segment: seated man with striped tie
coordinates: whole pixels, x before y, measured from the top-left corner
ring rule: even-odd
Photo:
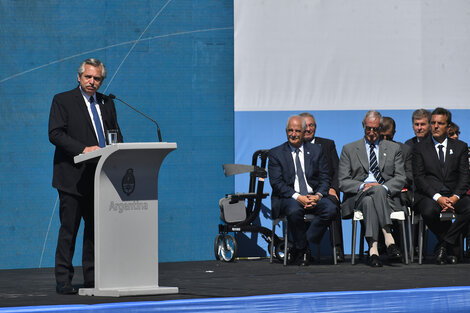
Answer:
[[[469,187],[468,148],[466,143],[448,137],[448,129],[451,122],[451,112],[443,108],[436,108],[431,115],[431,129],[432,135],[430,139],[418,143],[414,146],[412,164],[415,187],[414,207],[421,213],[425,223],[438,239],[438,243],[435,249],[436,264],[457,263],[456,250],[459,237],[468,226],[470,219],[470,198],[466,193]],[[440,221],[440,212],[456,212],[455,222],[445,221]]]
[[[399,145],[391,141],[381,140],[379,136],[382,124],[382,115],[376,111],[368,111],[363,119],[364,137],[343,147],[340,158],[338,175],[340,190],[344,193],[343,202],[341,206],[343,217],[351,217],[356,209],[362,211],[364,218],[365,236],[369,246],[369,265],[373,267],[381,267],[382,263],[380,259],[377,244],[380,231],[384,236],[389,260],[401,260],[401,253],[397,246],[391,233],[392,222],[390,216],[391,212],[404,209],[401,203],[400,194],[406,180],[402,151]]]
[[[305,266],[309,264],[310,254],[308,247],[308,242],[318,244],[326,230],[336,215],[336,207],[327,197],[330,184],[327,160],[320,145],[315,145],[303,141],[306,125],[305,120],[299,116],[292,116],[288,119],[286,131],[288,141],[270,150],[268,168],[269,178],[272,189],[272,219],[278,218],[281,214],[287,217],[288,227],[293,237],[294,247],[291,252],[291,262],[295,264]],[[308,225],[303,221],[306,211],[315,215],[315,219]]]

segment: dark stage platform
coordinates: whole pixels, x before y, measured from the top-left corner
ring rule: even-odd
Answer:
[[[55,293],[53,268],[5,270],[0,270],[0,307],[13,307],[55,305],[89,304],[192,299],[270,295],[339,291],[393,290],[435,287],[462,286],[470,286],[470,263],[440,266],[432,264],[430,259],[423,265],[414,264],[406,265],[398,263],[386,264],[381,268],[371,268],[361,262],[355,265],[348,263],[332,265],[329,259],[322,260],[307,267],[291,266],[284,267],[281,263],[270,264],[268,259],[258,259],[254,260],[237,260],[232,263],[213,261],[166,263],[160,264],[160,286],[179,287],[180,293],[175,295],[146,296],[117,298],[80,296],[62,296]],[[74,283],[81,283],[81,269],[77,268]]]

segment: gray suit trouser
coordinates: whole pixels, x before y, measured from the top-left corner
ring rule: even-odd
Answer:
[[[379,234],[384,227],[392,224],[390,216],[392,209],[390,206],[388,199],[388,192],[382,185],[376,185],[361,193],[356,201],[356,208],[363,212],[365,227],[365,237],[374,241],[378,241]]]

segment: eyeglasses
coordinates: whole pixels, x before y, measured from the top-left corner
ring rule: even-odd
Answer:
[[[453,131],[449,131],[448,134],[450,136],[458,135],[459,136],[460,135],[460,131],[455,132]]]
[[[372,130],[373,132],[377,132],[381,129],[378,127],[373,127],[365,126],[365,130],[366,132],[370,132]]]

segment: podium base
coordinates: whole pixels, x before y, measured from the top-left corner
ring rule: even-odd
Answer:
[[[179,292],[178,287],[136,287],[132,288],[79,288],[79,295],[84,296],[102,296],[111,297],[132,296],[149,295],[172,294],[176,294]]]

